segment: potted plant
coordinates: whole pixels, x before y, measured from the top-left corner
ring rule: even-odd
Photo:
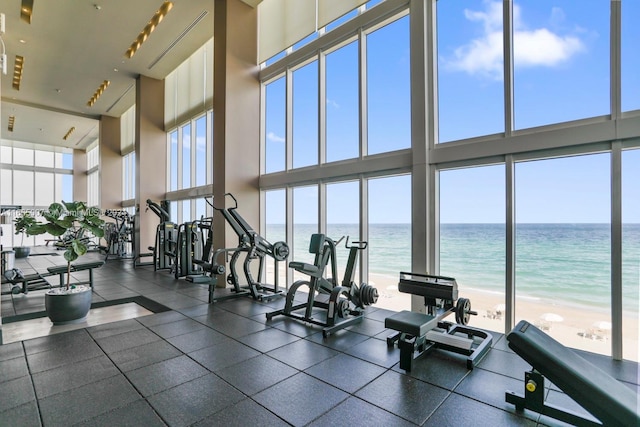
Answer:
[[[15,246],[13,249],[15,253],[15,258],[25,258],[29,256],[30,252],[30,247],[24,245],[24,237],[34,235],[30,232],[30,228],[37,223],[36,218],[32,216],[29,212],[24,212],[22,215],[14,219],[15,233],[16,235],[21,234],[21,242],[20,246]]]
[[[103,227],[104,221],[100,218],[98,208],[88,208],[86,203],[77,201],[67,203],[63,201],[62,203],[52,203],[42,215],[46,222],[37,222],[28,228],[29,233],[35,235],[48,233],[54,236],[66,236],[58,245],[65,249],[64,258],[67,262],[66,286],[48,290],[45,295],[45,306],[48,316],[54,324],[62,324],[78,322],[84,320],[90,309],[92,297],[92,291],[90,287],[82,285],[78,286],[70,284],[71,263],[87,253],[87,232],[92,233],[96,238],[104,235]]]

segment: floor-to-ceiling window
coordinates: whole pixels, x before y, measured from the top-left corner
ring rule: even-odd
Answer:
[[[439,172],[440,192],[440,258],[439,271],[441,275],[455,278],[459,288],[460,296],[471,300],[473,310],[478,312],[478,317],[473,319],[473,324],[494,331],[504,331],[505,297],[505,176],[504,165],[489,166],[447,170]]]
[[[640,149],[626,151],[622,153],[622,277],[623,325],[623,352],[624,358],[637,361],[639,356],[640,322],[640,213]],[[598,333],[606,335],[610,333],[611,323],[601,323]]]
[[[307,207],[319,216],[318,229],[330,230],[338,193],[351,182],[359,182],[359,222],[369,244],[363,264],[367,278],[379,287],[382,302],[395,283],[398,271],[426,263],[427,269],[458,278],[461,294],[471,293],[472,307],[480,312],[470,324],[506,332],[521,318],[538,325],[567,345],[618,357],[614,320],[623,315],[624,357],[637,359],[636,311],[637,295],[628,285],[638,287],[634,227],[634,175],[628,175],[636,163],[638,104],[634,104],[638,59],[632,50],[639,33],[633,23],[636,2],[629,0],[588,3],[537,1],[425,1],[386,0],[378,7],[361,9],[325,33],[308,39],[260,71],[265,90],[264,172],[260,183],[271,191],[314,186],[320,204]],[[317,61],[318,75],[310,86],[322,109],[308,116],[320,146],[309,149],[311,156],[319,155],[320,164],[287,164],[295,155],[295,137],[294,72]],[[618,141],[623,142],[623,238],[610,231],[621,196],[610,188],[621,179],[619,170],[611,165]],[[385,236],[376,225],[390,212],[407,229],[404,240],[398,226],[394,235]],[[622,311],[612,301],[614,280],[622,267],[623,286]],[[401,177],[408,181],[378,190],[374,185]],[[377,252],[388,242],[403,241],[396,251]],[[622,266],[616,264],[615,248],[622,243]],[[386,265],[391,271],[387,278],[377,276]],[[402,267],[394,262],[401,258],[407,262]],[[406,190],[406,202],[398,201]]]
[[[611,323],[611,232],[610,155],[605,153],[517,163],[515,171],[515,226],[516,258],[515,262],[516,320],[525,319],[539,326],[560,341],[572,347],[610,355],[609,331],[595,332],[598,323]]]

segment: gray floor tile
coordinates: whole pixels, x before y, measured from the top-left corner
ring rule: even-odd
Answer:
[[[162,427],[166,425],[147,402],[143,400],[139,400],[127,405],[116,409],[88,420],[76,425],[78,427],[111,427],[115,426],[120,427]]]
[[[495,349],[486,354],[486,355],[476,367],[517,379],[522,379],[524,376],[524,372],[531,370],[531,366],[516,354],[510,351],[504,351]]]
[[[536,426],[535,422],[531,420],[460,395],[452,393],[445,401],[426,422],[424,426],[450,427],[469,426]]]
[[[189,356],[205,367],[213,372],[216,372],[261,354],[259,352],[232,339],[228,339],[220,342],[216,345],[189,353]]]
[[[36,400],[31,379],[29,376],[23,376],[18,378],[3,382],[0,386],[0,413],[6,410],[17,407]],[[1,413],[0,415],[0,420],[3,418]]]
[[[391,367],[399,362],[400,352],[396,347],[390,348],[387,345],[385,341],[373,338],[371,338],[345,350],[346,353],[351,355],[387,368]]]
[[[334,356],[338,354],[338,352],[322,345],[306,340],[300,340],[276,349],[268,353],[268,355],[299,370],[303,370]]]
[[[0,345],[0,362],[11,359],[24,356],[24,352],[23,347],[21,342],[17,342],[13,343]]]
[[[65,347],[72,347],[76,348],[93,343],[93,339],[84,328],[74,331],[46,336],[39,338],[24,341],[24,346],[26,354],[29,355],[41,352],[59,349]]]
[[[165,360],[180,356],[183,353],[165,341],[156,341],[151,343],[113,353],[109,356],[122,372],[126,372],[156,363]]]
[[[304,373],[299,373],[257,394],[252,399],[286,421],[297,426],[304,425],[325,413],[350,396],[346,393]]]
[[[94,339],[100,339],[105,338],[109,336],[116,335],[144,328],[136,319],[130,319],[121,321],[94,326],[86,329]]]
[[[423,355],[414,361],[412,369],[409,373],[399,368],[399,365],[394,365],[393,370],[400,373],[406,374],[429,383],[452,391],[460,382],[465,377],[471,373],[466,366],[466,356],[446,351],[440,349],[436,349]]]
[[[7,381],[29,375],[29,372],[26,360],[23,356],[16,358],[0,361],[0,384]]]
[[[187,333],[194,332],[201,329],[207,327],[201,323],[195,321],[187,318],[188,319],[179,320],[174,322],[159,324],[161,325],[150,326],[149,329],[160,336],[165,339],[180,335]]]
[[[7,410],[0,413],[0,418],[3,424],[9,426],[22,426],[37,427],[41,426],[39,413],[36,401],[34,400],[27,403]]]
[[[32,374],[75,363],[100,356],[104,354],[97,344],[93,340],[76,346],[66,346],[44,352],[26,355],[29,364],[29,368]]]
[[[113,376],[118,375],[120,372],[106,356],[98,356],[98,357],[66,365],[34,374],[32,378],[36,393],[39,399]]]
[[[350,348],[365,341],[370,338],[368,336],[345,329],[346,330],[340,330],[325,338],[322,332],[319,332],[309,336],[306,339],[339,351],[345,351]]]
[[[160,415],[170,426],[175,427],[187,426],[199,421],[242,400],[244,395],[213,374],[210,374],[160,393],[149,398],[149,402]]]
[[[96,340],[102,349],[108,354],[113,353],[127,349],[157,341],[161,339],[160,337],[147,329],[143,328],[124,333],[103,338]]]
[[[126,376],[136,388],[143,396],[149,396],[187,382],[199,377],[206,375],[208,371],[188,357],[183,355],[178,357],[160,362],[131,371],[127,372]]]
[[[312,427],[333,426],[356,426],[379,427],[387,427],[391,426],[402,427],[408,427],[416,425],[369,403],[355,397],[351,397],[346,400],[317,419],[308,426]]]
[[[238,403],[224,409],[208,417],[194,425],[194,427],[220,426],[231,427],[260,426],[261,427],[282,427],[290,425],[250,399],[244,399]]]
[[[69,426],[89,419],[126,405],[141,397],[121,374],[120,375],[96,382],[39,400],[40,410],[44,426]],[[69,404],[69,402],[79,402],[79,404]]]
[[[259,351],[264,353],[277,348],[301,339],[301,338],[278,329],[268,328],[239,338],[237,340]]]
[[[262,355],[249,359],[227,368],[217,371],[217,375],[244,393],[250,396],[271,386],[299,372],[299,371],[289,366],[266,355]]]
[[[449,394],[448,391],[408,376],[391,371],[387,372],[357,392],[356,396],[374,405],[384,409],[421,426]]]
[[[170,338],[167,341],[180,350],[185,353],[189,353],[201,349],[212,346],[229,339],[227,336],[208,327],[202,329],[195,332],[188,333]]]
[[[386,369],[379,366],[345,354],[339,354],[335,356],[309,368],[304,372],[345,391],[352,394],[384,373]]]

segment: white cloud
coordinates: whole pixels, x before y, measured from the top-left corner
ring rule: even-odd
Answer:
[[[473,75],[479,75],[499,80],[503,78],[503,69],[502,10],[502,2],[486,2],[486,7],[484,11],[475,11],[464,9],[465,18],[471,22],[480,22],[483,26],[483,32],[482,36],[456,48],[450,58],[442,58],[446,69],[457,71],[463,71]],[[523,21],[520,7],[514,4],[513,9],[514,31],[514,63],[516,67],[556,67],[587,48],[577,35],[561,35],[548,28],[529,29]],[[549,22],[553,28],[560,28],[565,19],[565,15],[562,9],[555,7],[551,11]]]
[[[334,107],[332,108],[339,109],[340,107],[340,106],[336,101],[332,100],[331,100],[327,98],[326,103],[328,105]]]
[[[277,135],[273,132],[269,132],[266,137],[267,139],[268,140],[274,142],[279,142],[283,143],[285,142],[285,138]]]

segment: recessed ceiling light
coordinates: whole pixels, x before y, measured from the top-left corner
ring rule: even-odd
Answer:
[[[170,10],[171,10],[174,4],[170,1],[166,0],[161,6],[155,13],[150,20],[124,54],[128,58],[132,58],[137,51],[159,24]]]
[[[22,39],[20,39],[19,42],[23,44],[25,44],[28,42],[26,40]]]
[[[34,0],[22,0],[20,13],[21,19],[29,24],[31,24],[31,20],[33,11],[33,4]]]
[[[118,72],[119,71],[118,68],[114,68],[113,70],[114,72]]]
[[[110,81],[106,80],[103,81],[103,82],[98,88],[92,97],[91,97],[87,103],[87,106],[92,107],[98,99],[102,94],[106,88],[110,85]]]

